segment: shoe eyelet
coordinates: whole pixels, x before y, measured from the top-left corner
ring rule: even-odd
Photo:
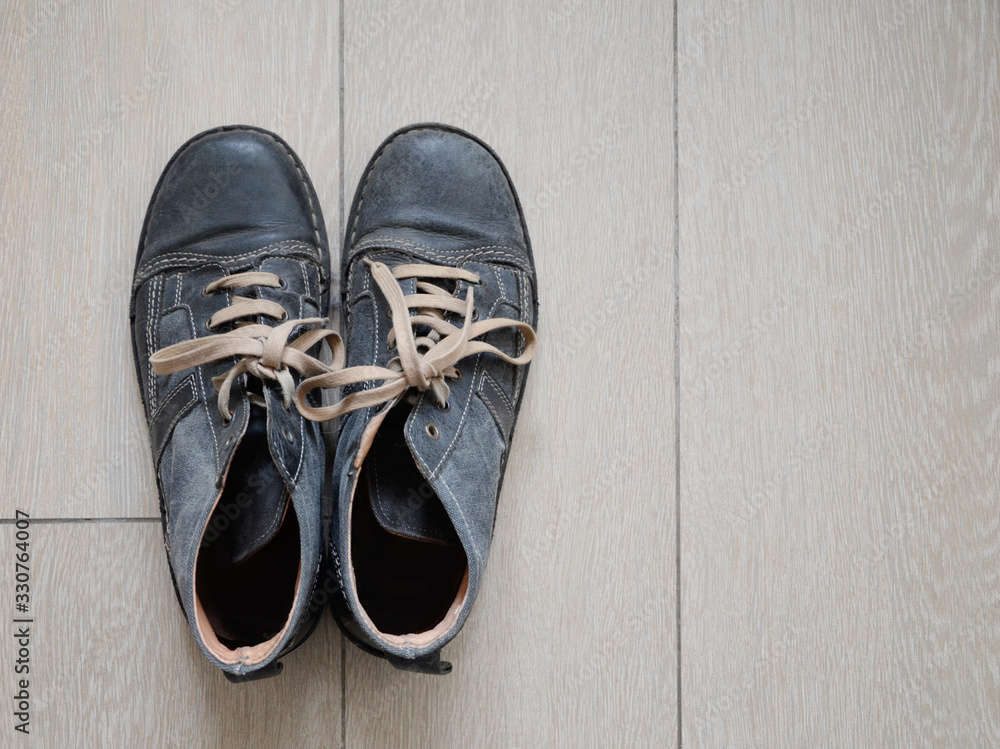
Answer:
[[[233,443],[235,439],[235,434],[230,434],[225,438],[224,443],[224,447],[228,449]],[[232,421],[230,420],[223,423],[227,425]]]
[[[283,278],[279,278],[279,284],[278,288],[284,291],[287,287],[287,283],[285,279]]]
[[[434,440],[438,440],[440,437],[440,431],[436,425],[432,423],[430,423],[424,428],[429,437]]]
[[[471,318],[472,322],[476,322],[479,318],[479,311],[478,309],[474,309]]]
[[[207,288],[208,287],[204,287],[201,292],[201,296],[204,298],[207,298],[211,296],[213,292],[209,292]]]
[[[387,308],[386,310],[386,314],[387,318],[391,320],[393,317],[391,308]]]
[[[454,379],[455,382],[460,382],[462,379],[463,375],[461,370],[457,367],[455,367],[455,371],[456,373],[453,379]]]
[[[278,320],[278,322],[284,322],[288,320],[289,318],[289,314],[287,310],[283,310],[282,315]]]
[[[451,410],[450,402],[446,401],[443,405],[440,401],[436,401],[436,405],[438,409],[444,412],[447,412]]]
[[[284,425],[281,430],[282,435],[286,441],[290,444],[294,444],[294,435],[292,431],[288,425]]]
[[[211,322],[210,318],[205,320],[204,326],[205,330],[209,331],[210,332],[215,332],[213,327],[211,326]]]

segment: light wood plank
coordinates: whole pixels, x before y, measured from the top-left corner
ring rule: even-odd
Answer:
[[[0,314],[7,324],[0,342],[0,384],[4,407],[0,411],[0,497],[13,498],[35,516],[66,517],[156,516],[155,485],[128,335],[128,306],[132,270],[143,216],[155,182],[171,155],[187,138],[209,127],[237,122],[275,130],[297,150],[313,178],[321,203],[331,209],[330,235],[338,237],[339,151],[339,18],[337,6],[307,1],[267,4],[237,0],[151,4],[112,0],[77,3],[12,0],[0,12],[0,204],[3,216],[0,252]]]
[[[1000,734],[1000,536],[997,447],[1000,406],[1000,255],[1000,184],[997,177],[1000,10],[995,3],[750,3],[681,3],[679,22],[679,131],[681,386],[682,721],[685,747],[995,746]]]
[[[169,578],[158,523],[63,523],[31,526],[31,582],[30,733],[33,746],[119,746],[272,748],[278,746],[325,747],[339,745],[341,730],[340,635],[330,618],[324,618],[314,636],[299,650],[285,657],[282,676],[242,685],[231,685],[201,654],[178,607]],[[5,662],[13,664],[14,625],[6,614],[0,624]],[[13,603],[13,565],[3,568],[11,572],[0,577],[0,598],[6,612]],[[6,523],[0,527],[0,543],[6,556],[14,557],[15,527]],[[1,730],[4,746],[14,746],[13,718],[8,710]],[[15,675],[8,667],[2,685],[5,694],[13,695]]]
[[[407,675],[349,646],[345,689],[348,747],[557,746],[673,746],[676,738],[674,556],[672,109],[670,4],[651,2],[623,5],[592,2],[503,3],[348,3],[345,18],[345,198],[349,202],[365,164],[385,135],[409,122],[441,121],[469,129],[497,148],[521,195],[534,245],[540,282],[540,350],[532,368],[504,487],[486,583],[466,628],[444,653],[456,666],[448,678]]]

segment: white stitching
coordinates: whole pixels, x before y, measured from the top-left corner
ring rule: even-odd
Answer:
[[[284,240],[238,255],[232,255],[225,257],[202,253],[194,253],[183,251],[166,254],[148,262],[134,274],[138,277],[154,272],[158,267],[177,262],[204,260],[209,260],[224,264],[230,264],[262,254],[269,250],[280,247],[287,249],[319,249],[306,243],[296,240]]]
[[[507,295],[505,286],[495,264],[487,265],[493,273],[500,291],[501,298],[507,301],[511,301]]]
[[[267,527],[262,532],[258,534],[252,545],[256,545],[263,539],[272,536],[284,517],[284,511],[281,515],[275,515]],[[286,487],[282,487],[285,493],[289,493]]]
[[[441,533],[437,531],[420,527],[417,529],[433,537],[440,539],[445,539],[448,537],[446,533]],[[426,467],[418,456],[412,456],[422,476]],[[430,479],[425,479],[425,482],[430,483]],[[451,519],[446,510],[445,511],[450,521]],[[464,521],[467,528],[468,526],[468,521]],[[442,483],[444,483],[447,489],[446,483],[442,479]],[[464,513],[462,514],[463,520],[465,520]],[[436,489],[432,486],[431,488],[436,492]],[[462,510],[459,508],[460,514]],[[452,492],[448,489],[450,494]],[[451,497],[454,497],[453,493]],[[470,530],[470,536],[471,534],[471,528]]]
[[[472,530],[462,508],[460,503],[448,485],[446,480],[441,476],[440,482],[441,486],[447,491],[460,515],[465,526],[469,536],[473,536]],[[481,555],[477,546],[473,545],[473,549],[477,562],[481,565]]]
[[[382,496],[378,478],[379,474],[377,468],[377,463],[375,451],[371,451],[365,459],[365,463],[371,462],[370,472],[374,483],[374,496],[370,497],[373,501],[373,509],[376,502],[382,507],[381,496]],[[414,528],[435,538],[442,539],[447,536],[436,531],[418,526]],[[371,484],[369,484],[369,493],[371,496]]]
[[[514,248],[502,245],[493,245],[481,246],[465,250],[463,254],[435,248],[405,240],[389,238],[385,239],[364,241],[352,248],[352,255],[371,248],[378,248],[387,245],[395,245],[422,250],[440,255],[446,255],[454,262],[459,262],[484,255],[495,255],[508,258],[519,263],[526,262],[524,258],[513,253],[518,251]],[[487,253],[487,249],[495,251]]]
[[[190,374],[171,389],[169,393],[163,398],[163,404],[164,404],[177,394],[177,392],[186,386],[190,386],[194,389],[192,384],[193,374]],[[163,409],[163,405],[155,411],[150,421],[155,421]]]
[[[470,386],[469,398],[464,408],[462,418],[458,426],[455,431],[451,441],[439,461],[430,473],[432,477],[436,476],[438,470],[454,448],[471,406],[473,388]],[[483,358],[482,354],[476,354],[476,366],[472,376],[472,381],[475,382],[475,380],[483,369]],[[489,317],[493,317],[496,310],[503,302],[502,300],[496,300],[490,310]],[[412,409],[416,412],[423,399],[423,394],[421,394],[421,399]]]
[[[350,244],[353,245],[357,229],[357,225],[361,210],[365,200],[368,186],[375,171],[375,168],[388,149],[389,145],[397,139],[403,133],[398,133],[382,144],[378,153],[371,165],[366,169],[364,177],[364,182],[359,191],[359,198],[352,222]]]
[[[149,296],[147,314],[147,357],[150,404],[150,412],[155,411],[159,402],[158,393],[158,384],[155,378],[151,357],[154,352],[154,325],[158,326],[160,317],[158,298],[158,291],[162,285],[162,278],[157,278],[151,289]]]
[[[197,375],[196,379],[201,396],[203,406],[210,432],[212,436],[216,470],[216,480],[221,470],[221,462],[219,445],[211,415],[211,409],[207,398],[203,380],[203,366],[199,366],[196,370]],[[192,316],[189,310],[188,319],[192,335],[192,339],[197,337]]]
[[[308,277],[304,261],[299,260],[298,263],[302,277],[303,281],[304,293],[305,296],[312,296],[311,292],[311,288]]]
[[[191,375],[175,387],[168,396],[164,398],[164,405],[179,391],[185,386],[191,389],[191,399],[180,408],[164,434],[164,439],[155,458],[157,464],[153,467],[158,473],[159,465],[159,460],[173,430],[180,419],[187,414],[188,409],[192,404],[196,404],[198,401],[193,382],[194,377]],[[162,408],[157,410],[157,414],[150,420],[153,421],[159,414]]]
[[[481,391],[477,391],[476,396],[487,408],[493,416],[497,426],[501,430],[501,435],[506,441],[506,436],[503,432],[503,426],[502,428],[503,421],[500,417],[487,398],[483,395]]]
[[[416,420],[411,417],[407,422],[407,435],[409,444],[415,442],[414,428]],[[415,403],[413,405],[411,409],[411,414],[417,414],[423,402],[425,394],[424,392],[420,392]],[[434,477],[434,475],[426,465],[423,467],[427,470],[428,476],[428,481]]]
[[[469,397],[463,410],[462,417],[447,448],[445,450],[437,464],[431,472],[431,477],[436,477],[438,471],[453,449],[461,432],[470,410],[471,410],[472,392],[470,387]],[[473,374],[473,382],[478,374],[482,366],[482,355],[478,353],[477,358],[476,368]]]
[[[195,260],[202,259],[229,262],[251,257],[270,249],[278,247],[295,248],[313,248],[313,246],[298,240],[282,240],[236,255],[222,257],[208,253],[199,253],[182,250],[162,255],[148,262],[142,269],[155,265],[178,260]]]
[[[512,414],[513,414],[514,408],[509,398],[503,391],[495,380],[485,369],[481,380],[481,384],[489,384],[499,395]]]
[[[286,144],[271,137],[270,140],[283,149],[290,159],[298,174],[309,203],[311,225],[312,225],[315,242],[317,249],[321,246],[316,213],[316,209],[313,203],[312,192],[309,188],[309,182],[302,166]]]
[[[522,322],[526,322],[527,315],[528,301],[526,291],[525,275],[523,271],[519,271],[515,276],[517,287],[520,311],[520,319]]]
[[[304,442],[304,418],[300,417],[298,418],[299,426],[299,451],[298,462],[295,473],[292,478],[292,483],[297,484],[298,477],[301,471],[305,449]]]
[[[180,419],[187,415],[189,406],[190,407],[198,402],[197,395],[192,384],[191,388],[192,394],[191,399],[184,403],[171,422],[165,434],[164,440],[160,447],[156,458],[158,463],[155,467],[158,473],[158,464],[164,450],[171,434],[177,423]]]

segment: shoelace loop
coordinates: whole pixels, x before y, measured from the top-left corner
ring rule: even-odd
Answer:
[[[149,358],[155,374],[165,375],[235,356],[241,357],[237,364],[212,380],[217,392],[218,407],[224,421],[228,422],[232,416],[229,401],[232,384],[238,376],[247,372],[262,380],[274,380],[281,386],[285,408],[289,408],[295,398],[295,387],[291,369],[306,379],[342,368],[345,358],[341,338],[335,331],[325,330],[326,318],[291,319],[283,306],[275,301],[233,295],[230,305],[214,313],[208,322],[212,335],[180,342],[158,350]],[[256,286],[279,288],[284,286],[281,278],[275,274],[261,271],[252,271],[226,276],[206,286],[203,293],[208,294],[225,289],[241,289]],[[333,353],[333,363],[329,366],[305,352],[323,340],[327,340]],[[249,322],[248,318],[262,317],[269,317],[280,323],[275,326]],[[230,322],[237,323],[232,330],[222,333],[213,332],[215,328]],[[311,327],[292,341],[287,340],[298,327]]]
[[[390,402],[412,387],[420,391],[432,390],[442,407],[447,407],[450,390],[445,379],[458,379],[461,375],[454,365],[462,359],[481,353],[490,353],[513,365],[525,365],[532,359],[537,345],[535,332],[531,326],[518,320],[499,318],[474,321],[474,285],[479,283],[478,275],[464,269],[428,264],[406,264],[390,268],[383,263],[366,259],[366,264],[389,306],[393,323],[387,343],[399,352],[386,366],[359,366],[321,373],[304,380],[296,390],[295,399],[300,414],[312,420],[325,421],[353,411]],[[383,384],[377,387],[352,393],[331,407],[311,407],[304,399],[313,389],[342,387],[372,380],[381,380]],[[476,338],[494,330],[513,326],[522,335],[525,345],[521,356],[511,357],[494,346]],[[459,299],[438,285],[422,279],[465,281],[468,285],[465,300]],[[404,295],[399,281],[417,277],[417,294]],[[447,321],[444,312],[463,315],[463,324],[460,328]],[[428,335],[415,335],[415,329],[422,326],[430,329]]]

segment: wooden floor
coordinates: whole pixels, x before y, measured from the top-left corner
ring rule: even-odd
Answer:
[[[0,11],[0,418],[0,642],[0,694],[13,695],[14,510],[32,515],[32,738],[15,737],[9,708],[0,719],[0,746],[378,747],[1000,747],[1000,7],[997,3],[885,0],[863,3],[742,0],[483,2],[171,2],[8,0]],[[317,187],[331,237],[341,236],[346,206],[372,150],[396,127],[427,119],[455,124],[479,134],[503,156],[525,205],[540,277],[541,336],[508,470],[485,587],[464,632],[445,650],[456,670],[445,679],[402,673],[344,643],[329,616],[276,680],[232,686],[200,656],[174,600],[161,543],[155,484],[128,338],[129,279],[143,213],[159,172],[183,140],[209,126],[239,122],[276,130],[299,152]]]

